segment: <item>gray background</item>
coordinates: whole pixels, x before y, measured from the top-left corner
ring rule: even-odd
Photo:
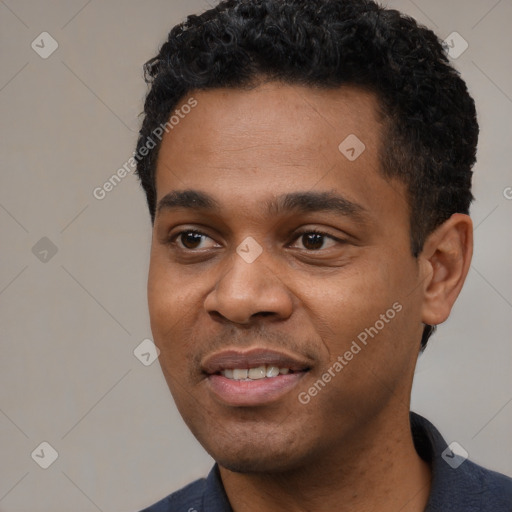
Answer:
[[[0,282],[1,341],[0,372],[0,511],[136,511],[207,472],[213,462],[192,437],[176,411],[157,362],[145,367],[132,353],[143,339],[151,338],[146,301],[146,279],[151,231],[144,195],[132,173],[101,201],[91,195],[133,154],[145,90],[140,66],[155,53],[172,26],[189,14],[209,7],[203,0],[52,1],[0,0],[0,147],[1,169],[0,204],[1,251]],[[510,73],[512,0],[398,0],[388,2],[436,31],[443,38],[457,30],[470,45],[456,61],[477,103],[482,132],[474,183],[475,256],[467,282],[449,321],[441,327],[420,359],[413,391],[413,409],[427,416],[441,430],[448,442],[456,441],[468,451],[470,459],[512,476],[510,429],[512,421],[511,343],[512,274],[510,264],[512,195],[511,149],[512,77]],[[58,459],[47,469],[42,469],[30,455],[45,440],[58,452]],[[45,30],[60,46],[45,60],[30,45]],[[42,252],[50,246],[47,237],[57,249],[56,254]]]

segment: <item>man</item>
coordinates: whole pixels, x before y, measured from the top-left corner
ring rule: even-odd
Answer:
[[[179,410],[194,435],[217,463],[208,475],[145,510],[150,511],[404,511],[512,511],[512,480],[455,455],[432,424],[408,410],[415,364],[435,326],[446,320],[466,278],[472,254],[471,177],[479,133],[474,104],[461,77],[449,64],[438,37],[409,18],[365,0],[230,0],[173,28],[158,55],[144,66],[150,86],[137,148],[137,172],[146,193],[153,226],[148,292],[151,326],[165,378]]]

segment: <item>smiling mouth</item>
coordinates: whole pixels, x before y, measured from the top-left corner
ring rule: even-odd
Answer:
[[[202,361],[201,368],[207,380],[207,388],[212,392],[215,399],[228,406],[260,406],[274,402],[285,396],[298,385],[301,380],[312,367],[312,361],[296,355],[263,348],[254,348],[244,351],[234,348],[210,355]]]
[[[202,372],[208,375],[221,375],[229,379],[238,380],[246,380],[244,379],[257,380],[267,378],[274,378],[280,375],[286,375],[290,373],[308,371],[311,367],[311,360],[291,354],[270,349],[260,348],[254,348],[242,351],[235,348],[227,349],[210,355],[201,362],[201,368]]]
[[[290,373],[296,373],[288,367],[280,367],[273,365],[261,365],[261,366],[250,368],[237,368],[225,369],[217,373],[231,380],[239,380],[250,381],[268,378],[274,378],[280,375],[286,375]]]

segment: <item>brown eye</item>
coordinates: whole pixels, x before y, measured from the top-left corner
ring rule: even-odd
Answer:
[[[205,235],[199,233],[194,231],[186,231],[179,234],[177,238],[179,239],[184,247],[188,249],[197,249],[197,246],[201,243],[202,239]]]
[[[325,249],[330,247],[325,245],[326,239],[331,241],[331,247],[337,243],[335,242],[343,242],[340,240],[327,233],[319,231],[313,230],[308,230],[296,234],[296,240],[300,240],[304,249],[308,251],[318,251],[321,249]]]
[[[302,242],[305,248],[309,250],[316,250],[322,248],[324,241],[324,235],[316,233],[311,233],[307,234],[302,234]]]
[[[170,236],[165,242],[165,244],[183,251],[193,251],[199,249],[207,249],[212,248],[216,245],[214,240],[209,236],[202,232],[192,229],[186,229]],[[208,239],[211,243],[210,246],[204,244]]]

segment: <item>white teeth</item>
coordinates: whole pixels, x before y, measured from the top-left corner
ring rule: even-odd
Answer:
[[[248,374],[248,378],[254,380],[265,378],[266,374],[266,368],[264,365],[258,367],[249,369]]]
[[[233,379],[236,380],[246,379],[248,376],[248,369],[233,369]]]
[[[268,366],[266,370],[266,377],[274,377],[278,375],[279,375],[280,371],[278,367],[274,366]]]
[[[271,365],[262,365],[258,367],[247,369],[236,368],[223,370],[220,372],[225,378],[236,380],[257,380],[265,378],[272,378],[281,375],[285,375],[289,373],[289,368],[281,368]]]

